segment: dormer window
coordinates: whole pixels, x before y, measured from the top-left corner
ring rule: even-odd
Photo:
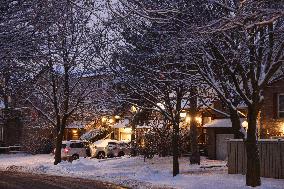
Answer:
[[[279,94],[278,97],[278,117],[280,118],[284,118],[284,94]]]

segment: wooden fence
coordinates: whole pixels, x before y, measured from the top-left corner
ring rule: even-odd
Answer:
[[[260,158],[260,166],[261,176],[271,178],[284,179],[284,139],[261,139],[258,143]],[[243,140],[236,139],[228,140],[228,174],[246,174],[246,161],[247,163],[245,144]]]

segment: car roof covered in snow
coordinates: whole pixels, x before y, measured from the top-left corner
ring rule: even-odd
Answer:
[[[70,140],[68,141],[62,141],[62,144],[73,143],[79,143],[84,141],[80,140]]]
[[[106,147],[110,141],[111,142],[119,143],[119,141],[110,139],[105,139],[103,140],[99,140],[93,143],[93,145],[100,147]]]

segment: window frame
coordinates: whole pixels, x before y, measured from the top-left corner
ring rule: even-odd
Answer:
[[[284,119],[284,115],[283,117],[280,117],[280,113],[284,113],[284,111],[280,111],[280,96],[283,96],[284,98],[284,93],[279,93],[277,96],[277,117],[280,118]]]

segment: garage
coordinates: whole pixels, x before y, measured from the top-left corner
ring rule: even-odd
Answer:
[[[208,123],[203,126],[206,129],[206,133],[208,137],[207,143],[208,151],[208,155],[209,159],[225,160],[227,157],[227,140],[233,138],[235,138],[234,137],[231,120],[229,119],[215,119]]]

